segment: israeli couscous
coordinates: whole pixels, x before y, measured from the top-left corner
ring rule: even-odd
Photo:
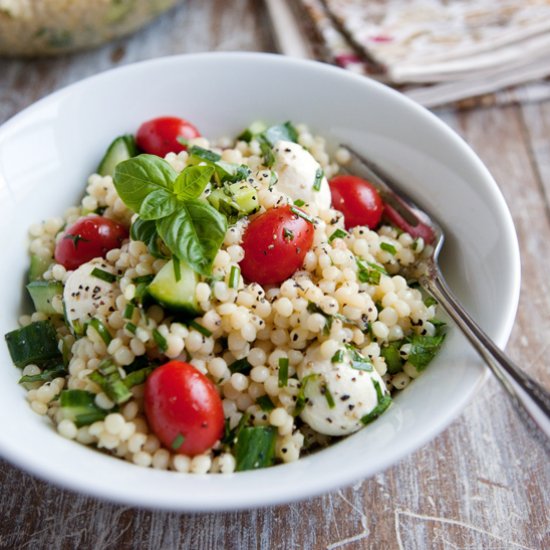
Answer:
[[[256,122],[235,139],[206,140],[192,124],[173,116],[144,122],[136,134],[117,137],[90,179],[80,205],[68,209],[64,216],[37,223],[30,228],[30,264],[28,289],[37,311],[20,317],[20,327],[5,337],[33,411],[50,417],[60,435],[142,466],[192,473],[227,473],[298,460],[299,456],[330,444],[372,422],[391,405],[393,393],[406,387],[434,358],[444,339],[444,326],[436,320],[436,304],[415,283],[423,258],[430,254],[430,244],[384,222],[384,206],[376,190],[367,181],[340,172],[349,161],[349,152],[341,147],[330,158],[322,138],[313,136],[307,126],[285,123],[270,127]]]

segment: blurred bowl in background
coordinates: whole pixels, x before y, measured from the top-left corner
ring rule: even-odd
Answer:
[[[92,2],[85,0],[0,0],[0,56],[49,56],[97,46],[118,37],[134,32],[176,4],[181,0],[96,0]]]

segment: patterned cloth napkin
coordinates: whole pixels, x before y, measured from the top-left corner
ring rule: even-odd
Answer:
[[[484,104],[536,101],[550,98],[550,51],[550,0],[301,0],[293,5],[315,46],[319,57],[353,71],[373,77],[396,87],[425,106],[434,107],[452,103],[456,106],[467,107]]]

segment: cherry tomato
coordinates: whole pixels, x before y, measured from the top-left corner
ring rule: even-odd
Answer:
[[[306,253],[310,250],[313,242],[314,230],[313,224],[296,213],[302,211],[295,207],[291,207],[287,205],[271,209],[255,218],[248,226],[245,231],[242,245],[246,254],[240,264],[242,274],[248,280],[263,284],[274,284],[279,283],[292,276],[294,272],[302,266]]]
[[[381,198],[375,187],[369,182],[356,176],[346,175],[341,175],[333,178],[329,181],[332,199],[332,206],[344,214],[346,230],[361,225],[367,226],[371,229],[376,228],[380,222],[384,206]]]
[[[171,151],[176,153],[188,149],[185,145],[179,142],[178,138],[185,140],[200,137],[199,131],[190,123],[183,119],[175,117],[159,117],[143,123],[139,128],[136,137],[137,146],[144,152],[162,157]]]
[[[55,248],[55,262],[62,264],[66,269],[73,270],[94,258],[103,257],[109,250],[120,247],[123,240],[128,237],[128,231],[126,227],[108,218],[92,215],[80,219],[65,231]]]
[[[224,430],[224,414],[221,399],[214,384],[193,366],[184,362],[173,360],[155,369],[147,379],[145,384],[144,405],[148,422],[154,433],[167,448],[179,453],[192,456],[200,454],[209,449],[221,438]]]

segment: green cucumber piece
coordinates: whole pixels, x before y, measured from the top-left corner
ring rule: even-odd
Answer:
[[[62,296],[63,292],[63,285],[61,282],[39,281],[34,280],[26,286],[26,287],[33,301],[36,311],[49,315],[58,314],[58,312],[52,307],[52,301],[55,296]]]
[[[128,134],[118,137],[111,143],[106,152],[98,167],[97,172],[99,175],[104,176],[108,175],[113,176],[115,168],[120,162],[127,160],[138,155],[139,153],[134,137]]]
[[[242,181],[216,189],[208,196],[208,200],[213,207],[219,211],[228,214],[237,213],[242,216],[252,214],[258,211],[260,207],[257,190],[246,182]]]
[[[59,401],[61,409],[65,418],[73,421],[77,427],[88,425],[103,419],[107,415],[107,411],[102,409],[95,404],[95,394],[84,390],[71,389],[73,390],[65,390],[61,392]]]
[[[177,274],[174,260],[170,260],[157,274],[147,289],[149,295],[163,307],[186,314],[197,315],[201,313],[195,296],[195,292],[198,281],[198,276],[188,265],[181,261],[178,262],[179,266]]]
[[[268,467],[274,464],[275,458],[276,431],[273,427],[259,426],[254,427],[244,427],[239,431],[234,451],[236,462],[236,471],[241,471]]]
[[[53,359],[62,363],[62,355],[58,347],[58,340],[56,331],[52,324],[48,321],[40,321],[29,324],[25,327],[7,333],[5,337],[9,352],[13,362],[18,367],[24,367],[29,364],[35,364],[39,366],[49,362]]]
[[[238,136],[237,139],[243,141],[250,142],[255,136],[264,132],[267,128],[267,124],[261,121],[255,121]]]
[[[31,282],[42,278],[42,276],[52,262],[51,258],[46,258],[39,256],[33,253],[31,256],[28,278]]]

